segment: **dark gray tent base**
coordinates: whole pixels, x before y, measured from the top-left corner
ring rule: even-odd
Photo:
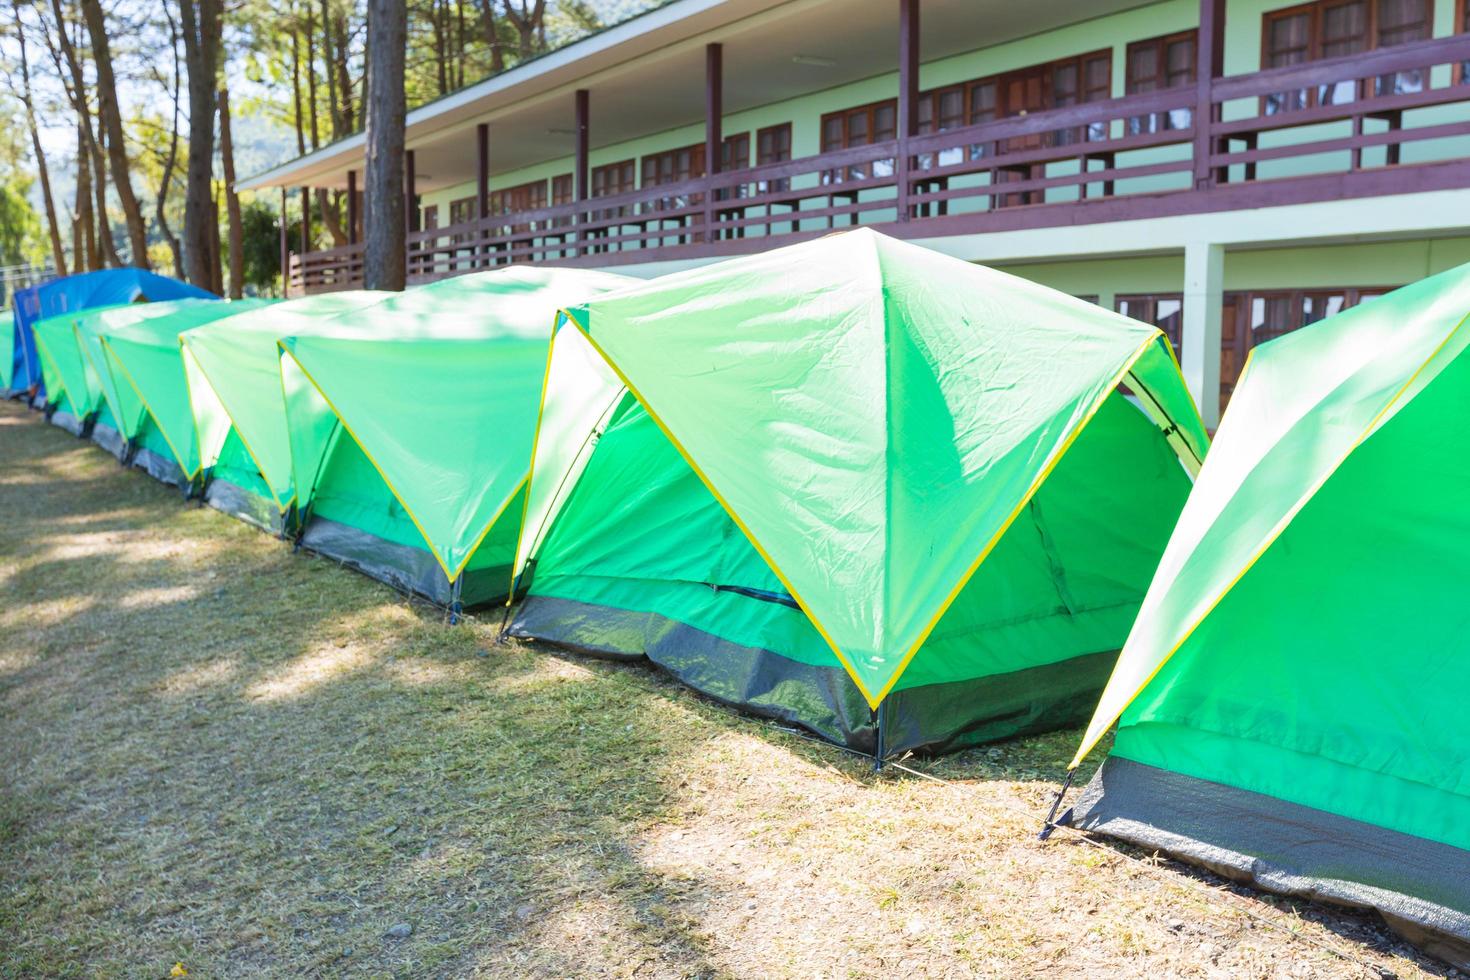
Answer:
[[[1392,928],[1414,944],[1462,969],[1470,967],[1470,851],[1389,830],[1331,813],[1110,756],[1062,822],[1084,830],[1105,834],[1200,865],[1222,876],[1283,894],[1378,911]]]
[[[189,478],[175,461],[140,446],[135,450],[132,460],[132,466],[141,470],[163,483],[182,488],[188,484]]]
[[[300,539],[301,548],[338,561],[368,576],[445,607],[449,607],[454,600],[452,587],[435,558],[430,552],[389,541],[348,525],[313,516]],[[463,572],[460,602],[465,609],[504,600],[510,584],[510,567],[497,567]]]
[[[75,436],[82,436],[85,425],[84,421],[68,411],[58,410],[51,414],[49,421],[54,425]]]
[[[272,501],[226,480],[220,479],[210,479],[204,493],[204,501],[215,509],[268,532],[279,535],[283,527],[283,518],[279,510]]]
[[[108,425],[99,423],[94,424],[91,435],[91,440],[96,444],[120,460],[124,458],[127,450],[126,440],[118,430]]]
[[[615,659],[648,660],[702,694],[749,712],[800,726],[827,740],[872,756],[876,747],[873,712],[843,669],[805,664],[769,650],[744,646],[663,616],[544,596],[533,596],[520,603],[509,631],[513,636],[552,642],[571,650]],[[999,739],[1075,726],[1088,718],[1116,660],[1116,651],[1085,655],[1058,663],[970,681],[923,686],[899,691],[886,698],[881,709],[884,758],[910,751],[950,752]]]

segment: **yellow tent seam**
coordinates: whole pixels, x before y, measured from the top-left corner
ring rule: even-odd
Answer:
[[[833,651],[871,708],[876,708],[881,699],[874,700],[849,660],[788,579],[756,537],[719,492],[635,386],[601,347],[574,318],[572,322],[628,389],[641,404],[691,469],[711,493],[786,588],[818,632]]]
[[[111,353],[129,384],[143,405],[149,416],[153,418],[155,424],[188,479],[192,481],[197,477],[202,467],[196,467],[192,472],[188,470],[178,450],[158,416],[142,393],[123,361],[106,336],[102,335],[100,339],[101,344]]]
[[[245,449],[261,474],[269,492],[280,513],[284,514],[290,503],[282,504],[264,469],[226,403],[202,362],[188,344],[185,335],[180,335],[181,350],[186,350],[201,374],[209,385],[221,407]],[[203,446],[198,430],[197,413],[195,411],[195,424],[196,440],[199,440],[202,466]],[[186,387],[189,392],[191,408],[194,404],[193,394],[186,369],[185,374]]]
[[[427,544],[429,552],[435,559],[451,584],[455,581],[456,577],[439,554],[436,545],[419,520],[382,468],[320,385],[293,352],[284,346],[284,341],[278,341],[278,347],[290,356],[302,373],[321,396],[329,408],[341,423],[343,429],[347,431],[377,471],[386,486],[404,509]]]
[[[523,506],[516,547],[511,567],[510,584],[505,605],[510,606],[514,601],[515,585],[521,564],[522,537],[529,513],[531,482],[540,441],[541,427],[549,384],[552,359],[561,319],[565,315],[570,320],[570,315],[559,309],[553,317],[553,326],[548,344],[546,363],[542,381],[528,467],[524,483],[527,491]]]
[[[875,708],[892,690],[922,646],[1006,533],[1107,400],[1127,375],[1138,360],[1157,339],[1156,334],[1134,351],[1122,368],[1113,377],[1076,425],[1058,445],[1010,514],[982,549],[977,557],[946,598],[935,615],[921,632],[897,666],[894,672],[871,706]]]
[[[1470,319],[1468,315],[1458,323],[1376,414],[1340,457],[1303,495],[1283,516],[1254,551],[1243,567],[1194,621],[1145,679],[1121,705],[1099,732],[1081,745],[1068,768],[1073,771],[1095,746],[1102,736],[1153,680],[1223,600],[1265,554],[1299,513],[1373,432],[1378,424]],[[1249,364],[1248,359],[1242,370],[1241,378]]]

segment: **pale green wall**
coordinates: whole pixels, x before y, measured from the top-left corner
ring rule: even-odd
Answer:
[[[1309,288],[1399,286],[1470,261],[1470,237],[1344,245],[1226,251],[1224,269],[1224,288],[1228,291]],[[1074,295],[1096,295],[1100,304],[1112,308],[1115,295],[1137,293],[1180,293],[1183,285],[1184,262],[1181,254],[1051,263],[1033,263],[999,266],[1006,271]]]

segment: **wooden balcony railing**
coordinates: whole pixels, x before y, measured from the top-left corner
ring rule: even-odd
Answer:
[[[1470,35],[1460,35],[1162,91],[1082,104],[576,202],[499,215],[407,235],[409,281],[423,282],[515,262],[604,265],[750,252],[840,228],[870,224],[907,237],[978,233],[1470,186],[1470,44]],[[354,287],[362,281],[362,244],[291,257],[289,286],[293,294]],[[1209,119],[1197,120],[1201,105],[1209,107]]]

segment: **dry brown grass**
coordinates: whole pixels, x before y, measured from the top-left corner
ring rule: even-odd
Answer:
[[[280,542],[180,497],[9,404],[0,410],[0,972],[7,976],[164,976],[179,961],[195,976],[1152,976],[1365,976],[1365,968],[1316,944],[1327,943],[1402,977],[1438,973],[1368,917],[1236,891],[1170,865],[1152,870],[1124,849],[1034,836],[1077,733],[1025,740],[921,765],[948,785],[891,771],[875,778],[864,762],[710,703],[649,671],[494,644],[495,621],[447,629],[440,615],[329,563],[293,554]],[[1258,922],[1257,915],[1287,921],[1300,937]],[[384,936],[395,922],[413,926],[407,939]]]

